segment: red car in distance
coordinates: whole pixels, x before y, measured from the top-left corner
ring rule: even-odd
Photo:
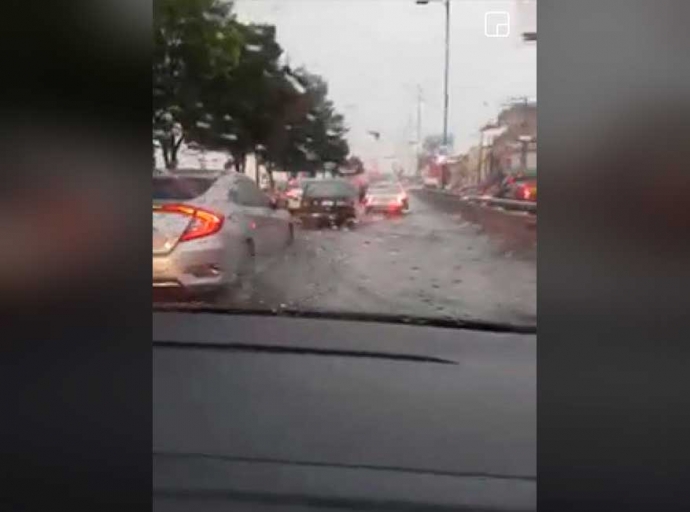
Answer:
[[[536,174],[532,175],[520,173],[510,175],[504,179],[499,194],[501,198],[524,201],[537,202],[537,181]]]

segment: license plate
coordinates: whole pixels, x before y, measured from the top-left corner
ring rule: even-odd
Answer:
[[[326,206],[333,206],[335,202],[328,200],[321,202],[321,205]]]

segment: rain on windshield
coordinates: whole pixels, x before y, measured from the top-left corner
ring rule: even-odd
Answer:
[[[153,274],[154,306],[202,306],[231,310],[382,314],[416,318],[474,320],[506,324],[536,325],[536,208],[537,202],[536,1],[411,0],[154,0],[153,121]]]

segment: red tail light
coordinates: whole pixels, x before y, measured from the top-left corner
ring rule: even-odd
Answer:
[[[209,210],[201,208],[180,204],[167,204],[156,208],[158,211],[182,214],[192,217],[192,221],[181,236],[179,240],[180,242],[192,240],[211,235],[218,232],[222,227],[224,221],[224,217]]]

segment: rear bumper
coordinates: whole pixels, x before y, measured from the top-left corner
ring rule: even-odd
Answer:
[[[398,212],[398,213],[408,208],[403,202],[403,204],[397,203],[390,203],[388,204],[378,204],[366,205],[365,210],[369,212],[388,212],[393,213]]]
[[[191,243],[187,246],[178,245],[169,255],[153,255],[152,284],[154,290],[166,291],[183,290],[192,293],[203,293],[223,287],[234,279],[228,270],[229,255],[227,249],[220,242],[212,243],[207,241],[203,244],[197,244]]]
[[[344,221],[357,218],[356,210],[352,208],[341,208],[343,209],[323,210],[313,210],[305,209],[300,213],[303,220],[310,220],[339,221]]]

